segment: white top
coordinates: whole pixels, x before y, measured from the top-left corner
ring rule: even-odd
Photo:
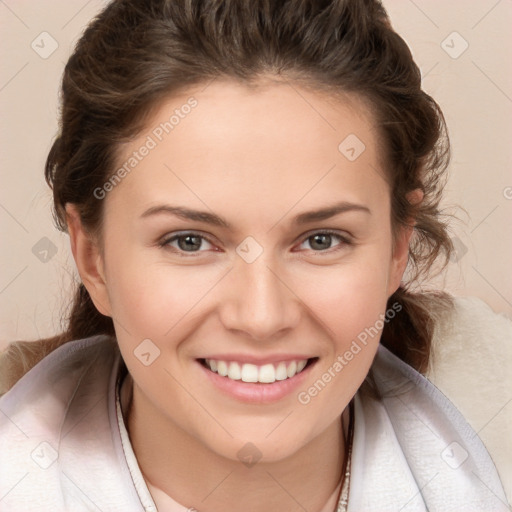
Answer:
[[[67,343],[50,354],[30,371],[8,392],[0,398],[0,512],[46,511],[51,512],[87,511],[155,512],[156,508],[136,461],[122,417],[118,393],[119,379],[127,372],[115,342],[103,335]],[[354,398],[354,433],[348,512],[375,511],[509,511],[503,489],[492,460],[477,435],[443,394],[420,374],[380,346],[369,375]],[[168,510],[184,512],[187,508],[171,499]]]
[[[155,501],[159,502],[159,507],[158,512],[190,512],[196,509],[181,505],[164,492],[145,481],[140,469],[130,441],[128,432],[126,428],[123,416],[123,410],[127,410],[127,405],[130,395],[120,396],[121,388],[123,379],[121,374],[125,372],[120,372],[120,376],[116,389],[116,410],[119,430],[125,457],[137,492],[145,512],[157,512]],[[336,507],[338,498],[340,491],[342,482],[341,480],[323,508],[320,512],[333,512]],[[131,379],[129,373],[125,378]],[[128,388],[131,395],[131,387]]]

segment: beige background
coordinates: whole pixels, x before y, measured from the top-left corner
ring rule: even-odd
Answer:
[[[512,40],[510,36],[512,5],[511,0],[482,0],[466,2],[386,0],[385,4],[398,31],[407,40],[422,71],[425,89],[436,98],[445,112],[453,145],[453,157],[445,201],[446,206],[461,205],[467,212],[456,210],[461,221],[451,225],[458,251],[444,278],[430,283],[435,287],[444,287],[455,294],[479,296],[496,311],[512,315],[512,238],[511,234],[512,190],[511,162],[512,118]],[[43,178],[44,161],[57,129],[57,104],[59,80],[67,57],[85,25],[106,2],[61,0],[50,2],[1,0],[0,7],[2,72],[0,81],[1,127],[1,156],[0,225],[2,241],[0,281],[0,348],[14,339],[33,339],[53,334],[60,329],[60,318],[69,298],[69,283],[75,271],[69,253],[67,237],[58,233],[53,226],[50,210],[50,195]],[[52,44],[59,46],[50,56],[43,54],[52,50]]]
[[[425,89],[439,102],[446,116],[452,142],[453,156],[445,199],[445,206],[459,205],[467,211],[451,209],[461,220],[451,225],[457,251],[444,276],[424,286],[443,287],[455,295],[480,297],[494,310],[512,318],[512,236],[511,232],[512,206],[511,144],[512,138],[512,37],[512,0],[447,1],[443,0],[384,0],[394,26],[409,44],[422,71]],[[0,349],[13,340],[38,338],[54,334],[61,329],[60,318],[69,300],[70,283],[75,272],[66,237],[53,227],[50,209],[51,197],[43,178],[44,162],[57,128],[57,101],[60,76],[71,49],[87,23],[105,3],[98,0],[19,1],[0,0],[0,29],[3,36],[0,52],[2,67],[0,78],[1,133],[0,235],[2,242],[0,266]],[[479,388],[464,386],[464,372],[474,371],[457,356],[452,366],[460,377],[458,381],[445,374],[455,389],[450,392],[450,382],[442,386],[478,430],[485,428],[481,435],[499,467],[508,495],[512,498],[512,471],[503,440],[510,431],[512,397],[490,390],[493,406],[492,414],[472,417],[474,392]],[[504,360],[498,370],[508,372]],[[59,46],[49,55],[53,45]]]

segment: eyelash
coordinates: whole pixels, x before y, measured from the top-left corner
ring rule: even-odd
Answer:
[[[186,231],[162,239],[158,244],[160,248],[171,248],[172,251],[183,257],[195,257],[195,255],[205,252],[206,251],[191,251],[189,252],[170,246],[170,243],[180,238],[184,238],[191,235],[205,240],[212,245],[215,245],[209,238],[197,232],[191,231]],[[340,250],[345,246],[353,245],[353,242],[346,236],[344,236],[333,230],[326,229],[324,230],[319,230],[306,234],[299,245],[301,245],[310,238],[318,234],[330,235],[337,238],[341,243],[328,249],[322,250],[309,249],[319,255],[326,254],[331,254]]]

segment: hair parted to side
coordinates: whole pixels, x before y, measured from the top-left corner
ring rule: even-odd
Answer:
[[[449,158],[449,144],[444,118],[436,102],[421,89],[421,75],[404,40],[393,30],[383,5],[375,0],[113,0],[90,24],[80,39],[65,68],[62,82],[59,132],[47,157],[45,174],[54,196],[54,214],[59,229],[66,231],[65,205],[70,202],[77,206],[83,225],[93,233],[101,233],[103,202],[95,197],[94,190],[103,185],[115,171],[118,151],[122,144],[139,134],[150,116],[164,99],[191,86],[223,77],[249,86],[265,75],[337,94],[352,93],[369,104],[380,133],[380,141],[385,150],[385,172],[390,185],[393,233],[414,218],[415,230],[409,253],[409,280],[389,298],[388,307],[398,302],[402,306],[399,314],[384,326],[381,342],[402,359],[420,371],[426,371],[436,317],[453,306],[452,297],[442,292],[412,293],[408,286],[431,273],[434,262],[443,261],[441,271],[448,262],[452,246],[439,204]],[[84,286],[79,284],[65,332],[48,340],[12,343],[2,359],[3,390],[8,388],[43,356],[65,342],[97,334],[115,335],[112,320],[96,310]],[[425,193],[421,204],[410,204],[405,195],[418,187]]]

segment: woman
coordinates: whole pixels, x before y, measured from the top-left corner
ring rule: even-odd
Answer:
[[[46,177],[53,190],[59,228],[67,231],[81,280],[65,334],[33,345],[15,344],[3,358],[11,389],[0,399],[1,505],[7,510],[259,511],[278,510],[505,510],[505,497],[493,464],[482,443],[453,406],[419,373],[426,370],[435,317],[452,306],[447,294],[414,294],[407,289],[441,257],[450,256],[451,244],[438,207],[449,151],[443,116],[434,100],[421,90],[420,74],[404,41],[393,30],[382,6],[377,1],[131,1],[113,1],[85,31],[68,63],[63,77],[61,127],[47,160]],[[401,281],[408,263],[410,276],[406,284]]]

